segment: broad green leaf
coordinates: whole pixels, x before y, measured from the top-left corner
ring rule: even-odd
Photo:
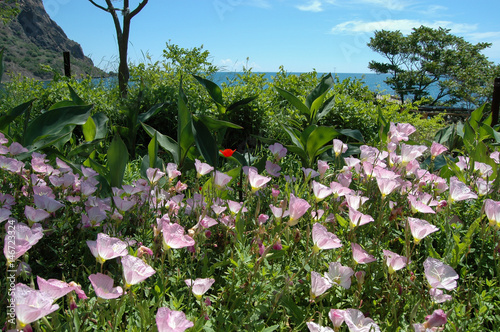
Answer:
[[[226,110],[227,113],[231,113],[233,111],[237,110],[242,107],[246,105],[256,99],[259,96],[250,96],[252,97],[248,97],[235,102],[229,105]]]
[[[146,112],[139,114],[137,117],[138,122],[145,122],[150,118],[156,114],[161,110],[162,110],[165,105],[165,103],[160,103],[153,106]]]
[[[330,127],[326,127],[320,126],[315,129],[311,133],[308,138],[306,148],[309,159],[311,163],[314,161],[314,157],[317,155],[320,148],[329,143],[336,137],[340,134],[338,131]]]
[[[5,131],[10,123],[16,119],[19,116],[23,114],[29,109],[32,107],[32,103],[33,103],[35,99],[33,99],[25,103],[19,105],[10,110],[7,114],[0,116],[0,131]]]
[[[104,112],[99,112],[92,115],[92,118],[96,127],[96,134],[94,138],[95,139],[103,139],[106,137],[107,133],[107,123],[109,119]]]
[[[149,167],[154,168],[155,166],[157,156],[158,152],[158,142],[157,137],[158,133],[156,131],[148,146],[149,166]]]
[[[109,182],[111,187],[115,187],[120,188],[122,184],[125,170],[128,162],[128,151],[126,146],[122,140],[119,135],[115,135],[109,147],[107,152],[107,156],[109,173]]]
[[[93,140],[93,141],[80,144],[77,146],[73,148],[67,153],[66,157],[69,158],[79,155],[80,156],[84,156],[88,157],[95,149],[98,144],[102,142],[102,140]],[[39,142],[37,140],[37,142],[35,144]]]
[[[322,106],[318,111],[316,117],[317,121],[318,121],[329,113],[333,108],[335,104],[335,96],[331,96],[324,102]]]
[[[87,120],[90,115],[90,111],[93,106],[91,105],[86,105],[84,106],[73,106],[55,109],[43,113],[31,122],[28,127],[24,137],[24,145],[31,145],[36,138],[50,134],[59,133],[66,125],[83,125]]]
[[[269,327],[263,329],[261,332],[272,332],[279,328],[279,325],[275,324],[277,325],[273,325]]]
[[[240,126],[230,122],[221,120],[215,119],[206,115],[201,115],[196,117],[201,120],[207,127],[209,130],[216,131],[222,128],[224,128],[243,129],[244,128]]]
[[[299,325],[303,322],[304,318],[304,314],[300,308],[296,305],[294,300],[290,297],[288,296],[285,296],[281,297],[280,302],[287,310],[287,311],[291,316],[295,324],[295,325]]]
[[[303,150],[305,150],[305,146],[302,143],[300,139],[300,137],[293,129],[286,126],[282,124],[282,126],[287,134],[289,135],[292,141],[292,143]]]
[[[220,113],[225,113],[225,108],[221,105],[223,105],[223,100],[222,91],[218,85],[211,81],[207,79],[200,77],[196,75],[192,75],[201,85],[205,87],[206,91],[207,91],[214,102],[216,103]]]
[[[478,128],[479,123],[480,123],[483,116],[484,105],[482,105],[482,106],[473,111],[470,116],[468,120],[469,123],[474,130],[477,130]]]
[[[70,92],[70,96],[72,101],[75,106],[82,106],[86,105],[85,101],[81,99],[72,87],[68,84],[69,92]]]
[[[310,111],[308,107],[299,99],[295,96],[289,92],[285,90],[278,87],[275,87],[276,91],[284,98],[288,101],[295,107],[299,110],[300,113],[304,115],[308,118],[310,117]]]
[[[305,106],[311,110],[318,110],[321,105],[323,101],[324,97],[329,90],[333,87],[334,83],[331,73],[321,79],[317,86],[310,92],[306,99]]]
[[[307,143],[310,135],[318,126],[314,124],[312,124],[305,128],[299,136],[303,146],[306,147],[307,147]],[[296,134],[298,131],[297,129]]]
[[[109,175],[109,169],[98,163],[93,159],[89,158],[83,163],[84,166],[89,167],[96,171],[97,172],[106,179],[108,179]]]
[[[210,132],[206,125],[200,120],[192,119],[192,131],[196,145],[200,153],[209,165],[214,166],[217,164],[218,150],[217,145],[213,136]]]
[[[162,134],[155,129],[143,123],[140,123],[146,132],[150,137],[157,136],[158,143],[163,149],[171,154],[176,164],[180,164],[180,148],[178,144],[171,138],[167,136]]]
[[[364,142],[364,139],[361,132],[359,130],[355,129],[341,129],[337,131],[342,135],[352,138],[358,141],[359,142]]]
[[[91,115],[87,120],[82,126],[83,135],[86,142],[90,142],[94,140],[96,136],[96,125]]]
[[[192,119],[191,114],[187,106],[187,98],[182,87],[182,83],[181,81],[179,86],[178,107],[178,134],[179,156],[179,165],[182,165],[185,158],[190,148],[194,142],[194,137],[192,131]]]

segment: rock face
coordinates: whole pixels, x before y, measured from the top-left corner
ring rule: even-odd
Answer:
[[[67,51],[71,52],[71,74],[78,76],[82,75],[101,76],[105,74],[93,65],[92,60],[85,56],[81,46],[76,42],[69,39],[64,32],[49,16],[46,12],[42,0],[19,0],[20,14],[7,25],[0,23],[0,48],[5,47],[5,65],[7,74],[14,75],[20,75],[40,79],[47,79],[52,77],[55,73],[41,69],[41,65],[47,65],[58,73],[63,74],[63,52]]]

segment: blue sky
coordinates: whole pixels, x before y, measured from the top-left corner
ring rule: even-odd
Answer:
[[[494,44],[483,53],[493,62],[500,63],[500,0],[478,0],[474,1],[424,0],[150,0],[145,8],[132,20],[129,50],[129,60],[134,63],[145,62],[144,54],[149,54],[153,61],[162,60],[162,54],[167,42],[186,48],[203,47],[211,53],[211,62],[226,71],[240,71],[244,65],[254,71],[277,72],[282,65],[287,72],[308,72],[314,69],[320,72],[355,73],[369,73],[368,62],[384,59],[366,46],[376,30],[399,30],[405,34],[410,33],[412,28],[422,25],[449,28],[452,34],[460,36],[471,43],[488,42]],[[84,52],[100,67],[106,70],[116,69],[118,61],[118,49],[111,15],[95,7],[87,0],[43,0],[45,9],[54,21],[61,26],[68,36],[82,45]],[[139,0],[130,0],[131,9],[138,4]],[[97,3],[104,4],[104,0],[96,0]],[[122,1],[115,1],[117,8]]]

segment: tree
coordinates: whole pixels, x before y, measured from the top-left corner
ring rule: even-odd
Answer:
[[[88,1],[100,9],[110,13],[112,16],[116,31],[119,51],[119,62],[118,79],[119,89],[122,97],[126,97],[128,89],[129,71],[127,55],[128,53],[128,45],[131,20],[136,15],[145,7],[149,0],[142,0],[134,10],[130,11],[129,4],[129,0],[123,0],[123,8],[115,8],[112,3],[112,0],[105,0],[107,8],[98,4],[93,0]],[[122,22],[119,21],[118,12],[121,12],[122,16]]]
[[[375,61],[369,62],[369,68],[375,72],[392,75],[384,81],[404,100],[408,96],[413,96],[413,102],[428,97],[431,101],[431,105],[442,104],[453,105],[459,103],[464,103],[468,106],[478,106],[491,97],[494,76],[500,73],[498,65],[494,65],[481,51],[492,45],[487,43],[472,44],[457,36],[450,34],[450,29],[441,28],[435,29],[422,26],[414,29],[411,34],[405,36],[399,31],[376,31],[368,44],[371,49],[385,57],[389,61],[384,63]],[[438,87],[438,95],[431,99],[430,92],[431,87]]]

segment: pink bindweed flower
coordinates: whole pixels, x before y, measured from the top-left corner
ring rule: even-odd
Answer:
[[[162,226],[163,238],[163,246],[166,250],[171,248],[176,249],[193,246],[196,242],[188,235],[183,234],[185,231],[183,227],[176,223],[170,224],[172,223],[164,222]]]
[[[231,181],[232,177],[224,173],[220,172],[216,170],[215,172],[214,181],[214,185],[215,185],[217,189],[221,190],[225,189],[225,188],[230,181]]]
[[[407,265],[407,258],[403,256],[401,256],[391,251],[383,249],[383,254],[386,260],[386,264],[388,268],[389,274],[393,274],[394,272],[403,268]]]
[[[408,217],[408,220],[412,235],[413,235],[414,241],[417,244],[424,238],[430,234],[434,232],[439,231],[439,228],[431,224],[424,220],[416,218]]]
[[[82,291],[80,286],[73,282],[69,283],[60,280],[54,279],[50,279],[46,280],[39,276],[37,276],[37,282],[39,290],[44,292],[48,294],[54,301],[67,294],[73,291],[77,292],[81,298],[87,298],[84,292]]]
[[[151,184],[155,184],[166,174],[157,168],[149,168],[146,170],[146,174],[148,179]]]
[[[314,223],[312,230],[312,237],[314,245],[313,248],[313,252],[316,253],[324,249],[331,249],[338,248],[342,246],[341,242],[336,235],[332,233],[327,231],[326,227],[325,227],[319,223]]]
[[[441,303],[452,300],[452,296],[444,293],[441,289],[436,288],[432,288],[429,290],[429,294],[432,298],[433,302],[437,303]]]
[[[356,195],[346,194],[345,196],[345,200],[348,206],[355,210],[359,210],[362,205],[367,201],[368,201],[368,197]]]
[[[142,245],[138,248],[137,253],[137,257],[141,258],[142,257],[146,255],[152,257],[154,253],[153,252],[151,249],[145,246]]]
[[[197,159],[195,159],[195,167],[197,174],[197,178],[201,178],[204,175],[208,174],[214,170],[214,167],[213,167],[206,163],[204,163]]]
[[[270,177],[263,176],[259,174],[258,173],[257,171],[253,169],[249,169],[248,174],[248,179],[250,183],[252,193],[254,193],[264,187],[271,179]]]
[[[34,202],[37,207],[46,211],[50,213],[54,212],[61,208],[65,206],[65,205],[54,199],[47,196],[34,195]]]
[[[87,244],[93,255],[96,259],[101,265],[106,261],[114,258],[124,256],[128,254],[127,248],[127,244],[119,239],[115,238],[103,233],[99,233],[96,241],[86,241]]]
[[[312,183],[312,188],[314,196],[315,196],[316,202],[320,202],[333,193],[333,191],[331,188],[324,185],[313,180]]]
[[[498,228],[500,228],[500,202],[496,201],[494,201],[491,199],[486,199],[484,202],[483,209],[486,216],[489,222],[490,226]]]
[[[370,318],[365,317],[361,311],[356,309],[346,309],[344,312],[344,318],[350,332],[380,332],[379,326]]]
[[[33,289],[22,283],[19,283],[15,285],[13,297],[15,305],[17,325],[17,330],[21,330],[28,326],[31,323],[59,309],[58,305],[53,303],[53,298],[48,293]]]
[[[7,260],[8,265],[16,260],[23,255],[34,245],[43,237],[43,230],[41,224],[35,223],[31,228],[23,223],[15,223],[11,225],[15,231],[14,240],[12,238],[10,234],[6,233],[4,241],[4,254]],[[14,242],[14,248],[12,248],[12,242]]]
[[[431,159],[433,160],[438,156],[447,151],[448,149],[448,148],[436,142],[432,142],[431,149],[430,147]]]
[[[351,285],[351,277],[355,274],[352,268],[346,266],[342,266],[340,262],[331,262],[329,265],[329,269],[328,273],[325,273],[325,278],[327,278],[331,284],[336,284],[346,289],[349,289]]]
[[[345,187],[341,184],[338,182],[332,181],[329,185],[335,198],[348,195],[353,195],[354,193],[352,189]]]
[[[410,162],[412,162],[418,158],[423,155],[423,154],[427,149],[427,147],[423,145],[413,145],[401,144],[401,163],[403,166],[407,166]]]
[[[397,181],[397,180],[385,178],[376,177],[376,181],[379,189],[382,195],[382,199],[383,198],[390,194],[396,189],[400,187],[400,182]]]
[[[17,155],[28,152],[28,149],[24,147],[19,143],[17,142],[13,142],[9,147],[9,151],[12,156]]]
[[[130,200],[122,198],[118,196],[113,196],[113,201],[115,204],[118,210],[123,213],[127,211],[136,205],[136,203],[134,200]]]
[[[408,201],[409,201],[412,213],[416,213],[419,212],[424,213],[435,214],[436,212],[429,206],[425,203],[418,199],[417,198],[416,196],[409,194],[408,197]]]
[[[456,281],[459,277],[453,268],[445,264],[439,260],[429,256],[423,264],[425,273],[427,280],[432,288],[437,288],[442,289],[451,290],[457,287],[457,281]]]
[[[300,218],[304,215],[311,206],[310,205],[306,200],[299,198],[295,197],[292,192],[290,195],[289,206],[288,213],[289,211],[289,217],[290,217],[287,224],[290,226],[293,226],[297,224],[299,219]]]
[[[307,327],[310,332],[334,332],[334,330],[329,327],[324,327],[319,325],[319,324],[312,322],[306,322]]]
[[[354,228],[374,221],[373,217],[369,216],[371,215],[364,214],[350,207],[348,207],[349,211],[350,227],[354,229]]]
[[[193,295],[200,301],[203,295],[212,285],[215,281],[215,279],[208,278],[202,279],[203,278],[198,278],[194,280],[190,279],[186,279],[185,282],[187,286],[191,288]]]
[[[359,264],[365,264],[376,261],[376,259],[371,255],[366,252],[360,245],[355,243],[351,243],[351,247],[354,261]]]
[[[318,160],[317,164],[318,166],[318,171],[320,175],[320,178],[323,179],[326,172],[329,168],[329,166],[327,162],[322,160]]]
[[[337,139],[333,139],[333,150],[335,154],[335,157],[339,157],[342,154],[346,152],[348,148],[347,144],[343,143],[341,140]]]
[[[265,223],[266,223],[269,218],[269,216],[265,214],[259,214],[258,218],[257,220],[259,225],[261,225]]]
[[[433,331],[438,327],[443,325],[446,324],[447,320],[447,316],[445,312],[441,309],[438,309],[433,312],[433,314],[426,317],[426,322],[422,324],[415,324],[413,325],[414,329],[416,332]]]
[[[288,150],[279,143],[275,143],[271,145],[270,144],[269,149],[273,155],[276,161],[278,161],[286,155],[287,151]]]
[[[401,123],[395,124],[391,121],[388,135],[388,139],[392,142],[399,143],[397,142],[404,141],[408,141],[409,137],[409,135],[416,131],[416,128],[410,124],[406,123]]]
[[[302,167],[302,170],[304,174],[305,179],[307,180],[312,179],[319,176],[321,174],[311,168],[306,168]]]
[[[271,162],[272,161],[267,160],[265,166],[265,168],[268,174],[274,177],[279,177],[280,175],[281,168],[280,166],[276,164]]]
[[[331,309],[328,315],[334,327],[335,331],[338,331],[340,328],[345,319],[344,318],[344,312],[346,311],[339,309]]]
[[[311,275],[311,285],[310,294],[311,300],[313,300],[327,291],[332,285],[330,282],[328,278],[323,277],[318,273],[312,270]]]
[[[238,202],[230,200],[228,200],[227,203],[228,203],[228,207],[232,214],[236,215],[237,214],[241,212],[242,213],[243,213],[247,212],[247,208],[243,206],[243,203]]]
[[[36,209],[30,206],[26,205],[25,208],[25,215],[28,220],[30,224],[42,221],[49,217],[50,215],[49,213],[42,209]]]
[[[112,287],[114,282],[112,278],[106,275],[99,273],[95,274],[92,274],[88,277],[93,287],[97,297],[104,299],[114,299],[119,297],[123,294],[123,290],[120,286]]]
[[[121,258],[121,262],[123,267],[123,272],[125,283],[125,287],[126,289],[133,285],[143,281],[151,276],[157,272],[151,267],[147,264],[141,259],[130,255],[126,255]]]
[[[289,212],[288,210],[284,212],[282,207],[275,207],[274,205],[270,204],[269,206],[274,217],[278,220],[280,220],[285,217],[288,216]]]
[[[186,319],[185,314],[181,311],[177,311],[171,310],[166,307],[160,307],[157,312],[156,317],[156,321],[158,332],[182,332],[189,328],[193,327],[194,323]]]
[[[449,194],[449,200],[450,204],[454,202],[459,201],[470,199],[476,199],[479,197],[474,193],[472,192],[470,188],[456,177],[451,177],[450,179]]]
[[[168,163],[166,169],[167,175],[169,179],[170,183],[171,182],[176,178],[181,175],[181,173],[177,168],[177,164],[173,163]]]

